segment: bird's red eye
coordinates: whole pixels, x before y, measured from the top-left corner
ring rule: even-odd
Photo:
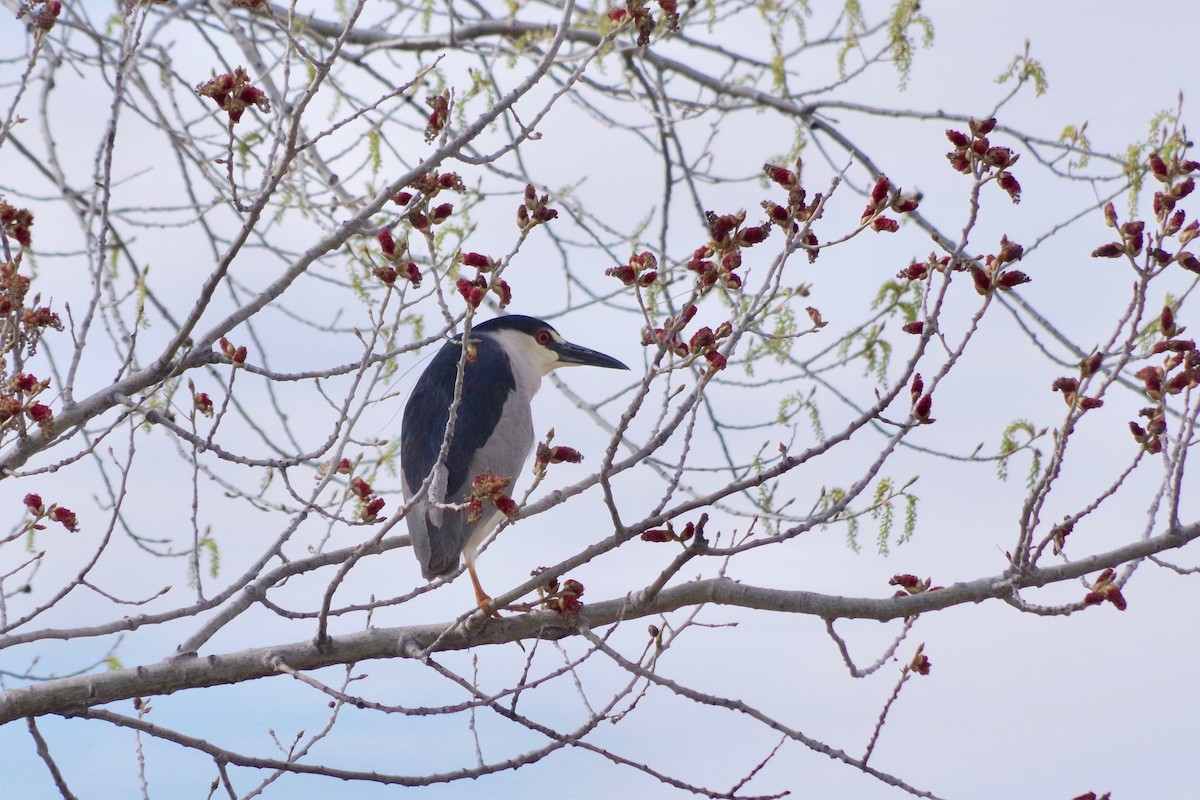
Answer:
[[[549,332],[545,330],[537,331],[536,340],[539,345],[544,346],[548,345],[551,340],[551,336]]]

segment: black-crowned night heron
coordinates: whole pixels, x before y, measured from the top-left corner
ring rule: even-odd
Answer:
[[[524,465],[535,443],[530,404],[544,376],[558,367],[582,365],[628,370],[626,364],[604,354],[568,342],[548,323],[528,316],[510,315],[482,322],[472,327],[460,399],[447,455],[425,495],[406,514],[411,541],[426,580],[456,571],[463,555],[481,609],[491,602],[481,586],[473,565],[477,549],[504,516],[489,504],[481,515],[448,505],[464,506],[470,501],[474,482],[486,474],[512,483]],[[401,433],[402,486],[406,501],[418,492],[433,471],[446,433],[462,351],[461,335],[442,347],[418,380],[404,410]]]

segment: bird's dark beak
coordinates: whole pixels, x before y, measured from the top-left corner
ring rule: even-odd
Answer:
[[[560,344],[555,343],[550,345],[551,349],[557,354],[560,366],[582,365],[625,370],[629,369],[624,363],[612,357],[594,350],[567,342]]]

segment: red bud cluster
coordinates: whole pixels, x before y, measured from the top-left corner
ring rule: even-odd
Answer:
[[[465,266],[475,268],[481,273],[486,273],[491,272],[500,266],[500,262],[489,256],[475,252],[459,253],[459,262]]]
[[[666,342],[668,350],[681,358],[687,357],[689,353],[688,345],[683,342],[679,334],[692,320],[696,315],[698,309],[694,302],[689,302],[678,318],[671,316],[666,318],[663,327],[650,329],[643,329],[642,340],[643,347]]]
[[[372,271],[376,278],[386,285],[391,286],[399,278],[409,281],[416,287],[420,287],[423,277],[415,262],[409,260],[409,251],[407,238],[398,243],[395,242],[389,230],[385,229],[380,231],[377,235],[381,250],[381,257],[391,264],[374,267]]]
[[[561,582],[553,578],[537,588],[541,603],[548,609],[561,614],[575,614],[581,610],[583,603],[579,599],[584,592],[584,585],[575,579],[567,579]],[[539,567],[531,572],[531,577],[537,577],[545,573],[546,567]]]
[[[214,409],[211,398],[207,393],[199,392],[193,392],[193,405],[194,409],[204,416],[209,418],[213,417]]]
[[[1157,454],[1162,451],[1163,443],[1163,435],[1166,430],[1166,424],[1164,412],[1158,407],[1148,407],[1139,411],[1139,415],[1149,420],[1145,429],[1134,420],[1129,423],[1130,430],[1135,439],[1149,455]]]
[[[54,503],[46,508],[40,495],[33,493],[28,493],[23,499],[23,504],[33,519],[28,524],[28,529],[35,530],[44,530],[45,526],[40,524],[40,520],[47,519],[62,525],[68,532],[78,532],[78,522],[76,514],[66,507]]]
[[[252,106],[264,113],[269,113],[271,109],[270,101],[262,90],[250,84],[248,75],[244,67],[238,66],[233,73],[224,73],[198,85],[196,91],[198,95],[212,99],[222,111],[226,112],[231,126],[239,122],[247,108]]]
[[[16,241],[24,248],[28,248],[31,244],[31,228],[34,221],[32,213],[27,209],[15,207],[0,200],[0,226],[4,235]]]
[[[710,211],[705,211],[710,241],[696,250],[687,264],[687,269],[697,273],[697,286],[703,294],[719,281],[729,288],[739,289],[743,283],[736,271],[742,264],[741,250],[763,242],[771,231],[771,222],[765,222],[758,226],[742,227],[747,213],[743,210],[733,214],[718,215]]]
[[[692,355],[704,357],[708,361],[707,369],[710,374],[724,369],[728,363],[726,357],[718,351],[721,341],[730,336],[732,332],[732,326],[727,322],[719,326],[715,331],[706,326],[699,329],[692,335],[687,346],[687,352]]]
[[[975,261],[958,264],[957,269],[965,269],[971,276],[975,290],[981,295],[985,296],[996,290],[1009,291],[1017,286],[1030,282],[1031,278],[1026,274],[1018,270],[1004,270],[1005,265],[1021,259],[1025,252],[1020,244],[1010,241],[1004,234],[997,254],[985,256],[983,268]],[[928,265],[919,265],[914,262],[907,270],[900,273],[900,277],[906,277],[910,271],[923,277],[928,275]]]
[[[640,48],[647,45],[656,25],[656,20],[648,8],[646,0],[628,0],[625,6],[612,9],[608,14],[608,18],[616,27],[631,22],[637,33],[636,43]],[[665,29],[673,32],[679,29],[679,16],[677,0],[657,0]]]
[[[932,407],[932,395],[924,392],[924,383],[921,375],[916,373],[910,386],[910,395],[912,399],[913,407],[912,413],[918,422],[924,424],[929,424],[935,421],[930,415]]]
[[[50,0],[43,2],[36,2],[28,0],[19,7],[16,15],[18,19],[28,17],[30,27],[39,34],[47,32],[53,28],[62,10],[62,3],[57,0]]]
[[[497,275],[493,275],[490,282],[481,273],[472,280],[460,277],[456,282],[457,290],[471,308],[477,308],[489,291],[496,295],[500,307],[504,308],[512,301],[511,286]]]
[[[877,232],[897,232],[899,224],[895,219],[881,215],[888,208],[897,213],[909,213],[919,206],[919,198],[915,196],[902,196],[887,177],[880,174],[869,195],[867,204],[861,216],[860,224],[865,225],[869,223],[871,228]]]
[[[53,412],[48,406],[42,403],[32,403],[26,407],[25,412],[27,417],[33,422],[43,428],[49,427],[53,421]]]
[[[942,586],[932,586],[930,577],[923,580],[912,574],[896,574],[888,581],[888,585],[900,587],[898,591],[894,594],[895,598],[919,594],[929,591],[941,590]]]
[[[582,454],[576,449],[566,446],[552,446],[544,442],[538,442],[533,470],[537,474],[544,474],[547,465],[561,463],[580,463],[583,459]]]
[[[235,347],[227,338],[223,337],[218,341],[223,354],[230,362],[235,369],[244,366],[248,353],[246,346],[239,346]]]
[[[1084,598],[1084,605],[1093,605],[1107,601],[1123,612],[1127,608],[1127,604],[1115,579],[1115,571],[1111,568],[1103,571]]]
[[[925,280],[934,272],[944,272],[950,268],[951,261],[949,256],[941,256],[931,253],[925,262],[913,262],[897,274],[897,279],[908,280]]]
[[[481,276],[477,276],[473,281],[461,278],[456,281],[456,287],[459,293],[471,308],[477,308],[486,294],[488,286],[486,280]]]
[[[1200,163],[1184,159],[1178,150],[1170,154],[1169,161],[1165,161],[1157,151],[1150,154],[1148,161],[1152,177],[1164,185],[1164,189],[1154,195],[1153,208],[1157,222],[1170,224],[1177,230],[1182,225],[1183,219],[1182,215],[1171,224],[1168,219],[1177,202],[1192,193],[1196,183],[1190,174],[1200,169]],[[1169,236],[1175,232],[1170,230]]]
[[[1068,406],[1073,407],[1077,404],[1084,411],[1098,408],[1103,406],[1103,400],[1096,397],[1078,397],[1079,383],[1078,379],[1067,377],[1061,377],[1052,382],[1052,391],[1062,392],[1065,401]]]
[[[790,236],[799,234],[799,246],[806,251],[810,264],[820,255],[819,241],[815,233],[810,229],[800,233],[801,225],[819,217],[823,196],[819,192],[809,202],[800,182],[800,174],[802,163],[798,158],[795,171],[770,163],[764,164],[764,171],[768,179],[787,191],[787,206],[764,200],[761,205],[766,212],[770,224],[778,226]],[[903,205],[905,210],[916,209],[916,201],[912,198],[906,198]],[[889,225],[882,222],[880,230]]]
[[[1190,173],[1200,168],[1197,162],[1185,160],[1175,153],[1167,163],[1157,152],[1151,154],[1149,161],[1152,175],[1167,186],[1154,195],[1154,211],[1159,227],[1156,233],[1146,234],[1144,221],[1132,220],[1123,224],[1119,223],[1114,205],[1110,202],[1104,205],[1105,223],[1119,232],[1121,240],[1104,244],[1094,250],[1091,256],[1101,258],[1136,257],[1145,252],[1153,266],[1162,267],[1175,263],[1187,271],[1200,274],[1200,259],[1184,249],[1200,232],[1200,223],[1196,220],[1186,224],[1186,211],[1175,208],[1177,202],[1194,192],[1195,182]],[[1167,240],[1173,236],[1179,244],[1176,253],[1166,249]]]
[[[548,206],[548,195],[537,195],[536,190],[531,184],[527,184],[524,194],[523,203],[517,210],[517,220],[518,228],[522,231],[526,231],[557,218],[558,212]]]
[[[1058,556],[1064,551],[1065,545],[1065,540],[1073,531],[1075,522],[1068,520],[1060,524],[1053,527],[1051,531],[1050,537],[1053,544],[1053,553]]]
[[[970,118],[968,122],[969,133],[951,129],[946,130],[946,135],[955,150],[946,154],[952,168],[959,172],[982,177],[994,172],[997,183],[1010,197],[1013,203],[1019,203],[1021,190],[1020,184],[1010,170],[1020,156],[1007,147],[993,146],[987,137],[996,126],[996,118],[991,118],[981,121]]]
[[[696,529],[695,523],[689,522],[678,533],[669,519],[665,528],[648,530],[639,535],[643,541],[659,543],[671,541],[687,542],[694,536]]]
[[[442,131],[448,122],[450,107],[450,92],[448,88],[439,95],[431,95],[426,97],[425,104],[430,107],[431,111],[427,118],[427,124],[425,130],[425,142],[432,142]]]
[[[436,170],[424,173],[408,185],[428,199],[433,199],[441,190],[451,190],[461,194],[465,191],[465,187],[460,176],[455,172],[440,173]],[[403,201],[400,205],[405,205],[408,201]]]
[[[376,496],[370,484],[358,475],[349,480],[349,490],[359,501],[358,517],[363,522],[370,523],[378,520],[379,513],[386,504],[384,499]],[[348,461],[344,459],[348,471],[350,465]],[[342,472],[342,464],[339,463],[338,472]]]
[[[631,254],[627,264],[609,268],[605,270],[605,275],[617,278],[626,286],[651,286],[657,279],[657,259],[650,251]]]
[[[466,511],[468,524],[473,524],[482,518],[485,502],[490,502],[496,510],[503,514],[509,519],[516,519],[519,509],[515,501],[503,491],[511,484],[511,479],[500,477],[487,471],[474,477],[471,486],[471,492],[468,498]]]

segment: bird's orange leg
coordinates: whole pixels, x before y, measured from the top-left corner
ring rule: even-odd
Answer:
[[[467,568],[474,590],[479,609],[487,614],[495,616],[496,612],[491,608],[492,598],[484,591],[478,578],[477,574],[471,561],[467,561]]]

